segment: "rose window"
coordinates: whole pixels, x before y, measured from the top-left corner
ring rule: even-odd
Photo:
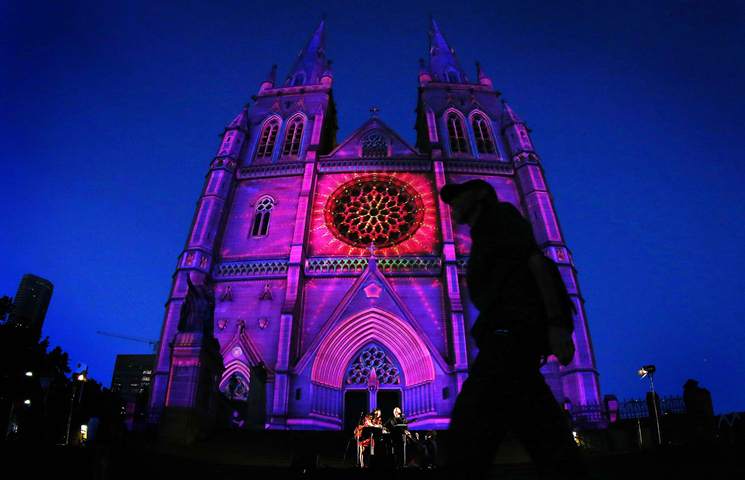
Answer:
[[[373,369],[375,369],[376,375],[381,384],[400,384],[400,374],[398,368],[393,363],[384,350],[374,345],[363,350],[347,371],[346,384],[366,384]]]
[[[392,177],[363,177],[342,185],[330,196],[324,209],[326,226],[337,238],[351,245],[364,248],[369,247],[371,243],[380,248],[392,246],[411,237],[423,223],[424,207],[420,195],[409,185]]]

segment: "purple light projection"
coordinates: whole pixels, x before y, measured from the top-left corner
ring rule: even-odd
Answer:
[[[420,75],[417,147],[411,147],[375,115],[339,144],[335,145],[335,111],[331,88],[334,79],[325,55],[324,26],[321,22],[282,85],[276,80],[276,68],[261,86],[253,106],[244,110],[227,126],[198,204],[189,240],[179,262],[165,316],[151,399],[152,420],[157,422],[170,397],[174,369],[195,366],[196,358],[173,354],[171,346],[186,290],[186,275],[215,286],[215,333],[225,369],[219,387],[239,386],[241,399],[251,382],[251,368],[261,363],[267,367],[264,391],[247,391],[265,399],[268,428],[341,429],[344,421],[348,391],[366,386],[370,407],[376,404],[376,392],[394,390],[414,428],[441,428],[447,425],[449,413],[476,350],[466,336],[476,316],[465,289],[462,270],[471,249],[466,230],[451,223],[449,210],[436,193],[446,183],[482,177],[494,186],[502,200],[514,203],[531,220],[539,244],[557,261],[580,313],[575,317],[577,356],[567,368],[553,362],[545,372],[558,400],[580,407],[601,405],[598,378],[574,266],[561,234],[540,163],[524,123],[496,94],[487,76],[480,71],[478,83],[470,83],[434,22],[430,63]],[[351,367],[375,347],[400,371],[396,382],[381,382],[375,369],[358,370],[354,382],[344,381]]]

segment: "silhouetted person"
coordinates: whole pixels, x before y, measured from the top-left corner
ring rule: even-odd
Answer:
[[[453,409],[448,437],[448,468],[456,475],[471,478],[482,478],[490,469],[496,450],[508,431],[520,439],[540,472],[550,474],[554,478],[583,476],[584,470],[569,424],[539,370],[543,360],[550,354],[556,355],[561,364],[568,365],[574,355],[572,306],[555,264],[545,257],[535,242],[531,226],[512,204],[499,201],[493,187],[479,179],[445,186],[440,193],[442,200],[450,205],[454,221],[471,226],[472,247],[466,270],[466,279],[470,298],[480,313],[471,331],[479,350]]]
[[[698,443],[713,440],[714,436],[714,416],[713,405],[710,392],[706,389],[699,386],[699,382],[689,378],[683,386],[683,399],[685,404],[688,429],[689,442]]]

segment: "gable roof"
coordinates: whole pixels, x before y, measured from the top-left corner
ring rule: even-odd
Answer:
[[[376,256],[370,256],[367,267],[348,290],[324,325],[316,335],[305,352],[303,352],[297,364],[298,371],[304,369],[315,355],[324,339],[340,324],[346,319],[366,310],[377,310],[382,311],[401,319],[408,324],[427,348],[431,357],[440,367],[444,371],[449,371],[450,367],[440,353],[434,346],[427,334],[377,266]]]
[[[332,151],[328,155],[322,156],[322,159],[337,159],[358,158],[361,156],[360,147],[360,141],[365,135],[373,131],[378,131],[390,139],[391,147],[391,153],[390,157],[404,157],[408,156],[419,157],[423,156],[412,147],[398,134],[376,116],[372,116],[343,141]]]

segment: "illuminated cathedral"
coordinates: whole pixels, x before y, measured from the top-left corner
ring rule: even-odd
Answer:
[[[562,233],[539,155],[535,150],[525,123],[502,99],[478,64],[474,81],[468,76],[435,21],[431,23],[428,61],[419,61],[415,142],[413,146],[385,124],[376,111],[346,139],[338,141],[331,61],[327,60],[324,21],[315,30],[284,79],[278,79],[275,65],[249,105],[228,124],[209,168],[183,251],[179,257],[165,313],[150,402],[152,420],[157,421],[167,408],[194,408],[205,393],[191,387],[210,376],[203,370],[214,363],[214,386],[235,404],[259,405],[263,412],[261,428],[339,430],[357,421],[361,412],[400,405],[415,429],[447,429],[450,411],[477,350],[468,333],[478,313],[470,302],[463,274],[470,247],[468,227],[453,224],[448,206],[438,199],[443,184],[481,178],[493,185],[502,201],[512,202],[532,224],[537,242],[558,265],[577,308],[574,337],[578,353],[567,368],[552,359],[542,370],[558,401],[573,412],[591,411],[601,403],[598,376],[575,266]],[[183,332],[185,301],[194,285],[205,286],[212,297],[206,337],[214,336],[212,355],[206,353],[203,332]]]

